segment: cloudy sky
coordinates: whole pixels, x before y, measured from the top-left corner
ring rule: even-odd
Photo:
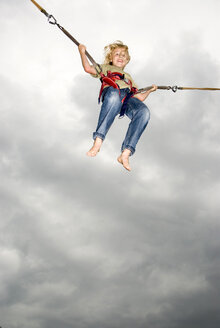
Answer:
[[[84,154],[90,148],[99,110],[97,99],[100,83],[83,72],[77,48],[59,29],[47,23],[46,17],[28,0],[0,0],[1,71],[0,76],[1,95],[0,118],[0,214],[0,325],[4,328],[149,328],[216,328],[220,326],[220,226],[219,222],[220,168],[220,91],[156,91],[145,101],[151,112],[151,120],[131,160],[132,171],[128,172],[116,161],[128,123],[128,118],[116,119],[97,158],[89,158]],[[41,5],[50,13],[78,40],[87,45],[87,49],[98,62],[102,63],[104,46],[115,40],[121,40],[129,46],[132,59],[126,68],[139,86],[144,87],[152,84],[207,87],[220,87],[219,0],[136,0],[83,0],[79,1],[39,0]]]

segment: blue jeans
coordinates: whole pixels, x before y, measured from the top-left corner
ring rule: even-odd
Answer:
[[[147,106],[137,98],[133,97],[128,100],[128,102],[126,105],[125,115],[131,120],[124,140],[121,147],[121,151],[128,148],[133,156],[137,144],[150,119],[150,112]],[[122,99],[130,92],[128,88],[119,90],[120,92],[116,89],[112,87],[108,87],[104,89],[102,96],[102,105],[100,113],[96,130],[93,134],[93,138],[94,140],[98,137],[104,140],[108,131],[112,124],[115,118],[120,112],[122,105]]]

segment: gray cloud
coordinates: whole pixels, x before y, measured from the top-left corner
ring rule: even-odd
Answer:
[[[151,111],[151,120],[138,146],[136,154],[131,159],[132,173],[125,172],[116,160],[128,123],[127,119],[116,120],[97,158],[89,159],[85,155],[92,142],[91,136],[96,124],[99,108],[97,101],[99,82],[82,73],[77,52],[59,33],[49,28],[31,6],[24,4],[22,8],[33,14],[31,27],[27,30],[27,19],[22,9],[14,19],[3,15],[10,9],[14,12],[16,6],[3,1],[1,5],[1,15],[5,16],[1,24],[10,39],[13,34],[16,20],[18,36],[14,44],[2,35],[2,69],[0,81],[1,88],[0,171],[1,176],[0,197],[1,224],[0,253],[0,326],[14,328],[22,327],[37,328],[62,327],[66,328],[171,327],[219,327],[219,199],[219,145],[218,92],[178,91],[175,95],[170,91],[156,91],[146,102]],[[219,86],[218,46],[213,53],[215,41],[207,45],[205,27],[198,23],[208,8],[204,5],[197,7],[186,1],[186,10],[168,1],[167,17],[163,16],[154,3],[141,2],[140,18],[148,16],[136,38],[130,31],[130,27],[119,36],[127,36],[131,50],[134,43],[144,48],[141,67],[135,55],[128,68],[141,87],[153,83],[186,86]],[[89,2],[71,3],[61,9],[55,0],[54,4],[42,3],[48,11],[54,8],[54,13],[62,15],[61,20],[72,16],[71,10],[82,9]],[[95,41],[102,50],[107,40],[114,40],[115,32],[123,27],[125,22],[115,21],[111,29],[106,28],[107,36]],[[161,18],[161,25],[150,34],[147,44],[140,42],[139,38],[156,16]],[[172,36],[160,31],[162,26],[172,29],[171,10],[176,21],[180,8],[184,16]],[[216,17],[218,3],[211,0],[208,30]],[[184,20],[191,5],[191,13],[198,12],[198,18],[189,20],[187,30]],[[114,2],[109,1],[99,10],[108,17]],[[86,39],[87,23],[80,37]],[[94,30],[99,28],[100,21],[94,23]],[[80,15],[74,18],[80,25]],[[134,25],[141,22],[133,17]]]

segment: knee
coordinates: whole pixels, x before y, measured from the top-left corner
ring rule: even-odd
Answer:
[[[142,106],[141,106],[138,111],[138,115],[141,117],[142,121],[146,123],[147,124],[150,119],[150,112],[147,106],[143,103],[142,102]]]

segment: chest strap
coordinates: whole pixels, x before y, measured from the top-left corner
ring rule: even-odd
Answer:
[[[102,84],[101,85],[98,101],[99,99],[99,103],[100,102],[103,90],[104,90],[104,87],[108,86],[112,86],[114,88],[119,90],[120,93],[120,89],[117,83],[116,84],[116,80],[122,80],[124,79],[124,75],[122,74],[121,73],[108,71],[106,76],[102,73],[100,73],[101,77],[100,79]]]

